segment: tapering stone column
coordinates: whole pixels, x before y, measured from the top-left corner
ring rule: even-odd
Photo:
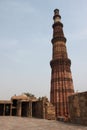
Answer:
[[[66,39],[63,32],[63,24],[61,22],[61,16],[59,14],[59,10],[57,9],[54,10],[54,15],[53,17],[54,23],[52,27],[53,27],[53,40],[52,38],[53,52],[52,59],[50,63],[52,71],[51,72],[51,86],[50,97],[51,103],[55,106],[56,110],[56,117],[61,116],[65,116],[69,114],[68,105],[68,96],[72,94],[73,92],[74,94],[73,82],[70,68],[71,64],[71,60],[68,57],[66,46]]]

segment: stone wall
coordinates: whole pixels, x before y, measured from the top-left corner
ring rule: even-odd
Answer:
[[[70,119],[72,123],[76,123],[84,125],[87,125],[87,90],[86,92],[78,93],[77,93],[73,95],[69,96],[69,107]]]
[[[45,105],[45,119],[51,120],[55,120],[56,119],[55,108],[50,102],[47,102]]]
[[[42,118],[50,120],[55,120],[56,119],[55,108],[48,100],[46,97],[44,97],[39,100],[38,101],[38,108],[40,108],[40,110],[38,114],[39,115],[41,115],[40,113],[42,113],[42,114]]]

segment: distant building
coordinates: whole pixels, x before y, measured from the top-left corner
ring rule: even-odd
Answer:
[[[29,117],[34,117],[39,118],[48,119],[52,120],[55,119],[55,107],[50,103],[46,97],[43,97],[38,99],[35,97],[30,97],[23,94],[24,95],[14,96],[10,99],[12,100],[0,100],[0,116],[14,116]]]

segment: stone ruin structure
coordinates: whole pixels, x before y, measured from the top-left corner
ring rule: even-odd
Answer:
[[[10,99],[12,100],[7,101],[9,100],[0,100],[0,116],[15,116],[28,117],[32,117],[45,119],[54,120],[55,118],[55,107],[50,103],[46,97],[43,97],[38,99],[35,97],[30,97],[26,95],[22,94],[24,95],[14,96]]]
[[[53,52],[52,59],[50,63],[52,71],[51,72],[51,86],[50,97],[51,103],[55,106],[56,110],[56,116],[57,118],[64,117],[68,116],[69,115],[68,100],[68,96],[72,95],[74,92],[72,76],[70,67],[71,65],[71,61],[68,57],[66,46],[66,39],[63,32],[63,24],[61,22],[61,16],[59,14],[59,10],[57,9],[54,10],[54,15],[53,17],[54,23],[52,27],[53,27],[53,40],[52,38]]]
[[[87,91],[85,92],[76,93],[73,95],[69,96],[69,110],[71,122],[74,123],[85,125],[87,125]]]
[[[71,61],[68,57],[66,46],[66,39],[63,32],[63,25],[61,22],[61,16],[59,15],[59,11],[60,10],[56,9],[54,11],[53,21],[54,19],[53,30],[53,40],[52,38],[53,52],[52,59],[50,63],[52,71],[51,72],[51,85],[50,98],[51,104],[46,97],[39,98],[37,99],[36,97],[32,96],[28,96],[24,94],[22,95],[16,96],[16,95],[11,98],[11,100],[0,100],[0,116],[15,116],[28,117],[32,117],[46,119],[52,120],[57,119],[65,121],[69,120],[73,123],[79,123],[77,124],[87,125],[87,92],[78,93],[74,93],[73,83],[71,71],[70,67],[71,65]]]

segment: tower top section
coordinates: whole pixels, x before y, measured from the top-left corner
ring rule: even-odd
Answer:
[[[61,16],[59,14],[59,9],[55,9],[54,12],[54,17],[53,15],[54,23],[62,21],[61,20]]]
[[[63,29],[63,25],[61,21],[61,17],[59,13],[59,10],[57,9],[54,10],[54,14],[53,18],[54,22],[52,26],[53,28],[53,35],[52,44],[54,44],[55,42],[64,41],[62,42],[66,43],[66,38],[64,36]]]

